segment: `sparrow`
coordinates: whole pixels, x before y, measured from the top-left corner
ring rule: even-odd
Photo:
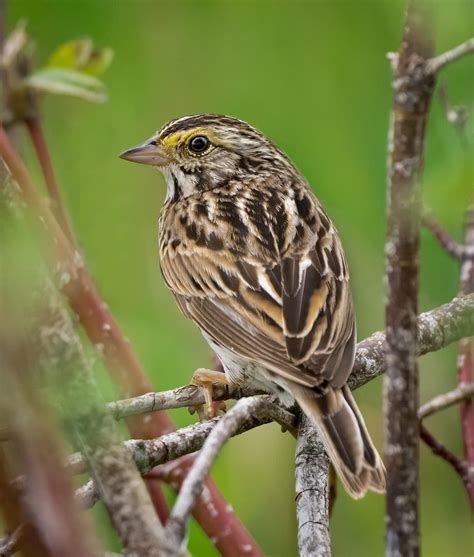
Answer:
[[[353,365],[356,342],[356,327],[346,259],[338,232],[308,184],[285,153],[260,132],[242,120],[222,115],[200,114],[173,119],[143,143],[123,152],[122,159],[157,167],[164,176],[168,192],[159,217],[159,250],[162,275],[183,314],[194,322],[222,363],[226,375],[210,370],[197,370],[198,380],[251,386],[277,396],[289,408],[296,401],[317,430],[338,476],[351,496],[358,499],[368,491],[385,492],[385,467],[373,443],[347,383]]]

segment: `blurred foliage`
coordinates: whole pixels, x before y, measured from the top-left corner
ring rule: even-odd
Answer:
[[[3,58],[2,62],[5,67],[5,71],[12,71],[13,61],[17,60],[16,65],[20,70],[18,83],[13,83],[9,80],[10,86],[17,86],[38,92],[78,97],[93,102],[104,102],[107,98],[105,85],[98,78],[109,66],[113,58],[113,52],[112,48],[94,49],[92,41],[88,38],[69,41],[57,47],[50,56],[46,66],[40,67],[29,73],[29,61],[34,50],[33,41],[28,37],[25,23],[22,19],[7,37],[3,46]]]
[[[37,63],[42,66],[59,43],[86,35],[113,48],[116,57],[105,78],[110,95],[109,102],[99,107],[60,98],[44,102],[44,123],[64,197],[90,268],[107,300],[151,376],[156,389],[166,389],[187,383],[194,369],[210,363],[209,350],[197,330],[180,315],[158,272],[156,217],[164,196],[164,181],[153,169],[125,164],[116,157],[119,151],[144,139],[173,116],[202,112],[226,113],[250,121],[286,151],[309,180],[341,232],[350,263],[360,338],[383,326],[383,293],[385,178],[391,76],[385,53],[399,49],[404,1],[271,1],[48,0],[16,0],[9,2],[9,27],[24,18],[37,44]],[[293,480],[294,440],[272,424],[230,441],[212,470],[214,477],[234,509],[271,557],[296,556]],[[426,148],[425,201],[456,238],[461,239],[463,211],[473,194],[473,161],[435,99],[430,118]],[[429,557],[471,554],[469,505],[456,474],[422,447],[421,521],[423,553]],[[383,498],[373,494],[356,503],[340,490],[331,524],[335,556],[374,556],[383,554]],[[457,291],[458,269],[425,231],[422,237],[420,308],[424,310],[450,299]],[[472,33],[473,5],[467,0],[432,2],[437,21],[436,46],[438,53],[466,39]],[[422,359],[420,380],[423,400],[455,385],[455,347]],[[472,57],[450,67],[442,74],[451,103],[473,109],[472,80],[474,61]],[[376,381],[356,394],[377,446],[382,447],[381,380]],[[461,450],[457,409],[450,409],[426,424],[455,451]],[[208,540],[193,525],[190,549],[197,556],[216,554]],[[68,47],[53,57],[53,65],[68,66],[76,59]],[[26,140],[21,147],[39,184],[42,179]],[[113,533],[99,510],[101,531],[113,547]],[[172,413],[180,426],[193,420],[184,411]],[[117,396],[104,374],[102,380],[107,397]],[[472,118],[467,133],[472,138]]]

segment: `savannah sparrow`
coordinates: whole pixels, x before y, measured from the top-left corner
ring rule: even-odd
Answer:
[[[247,384],[277,395],[288,407],[296,400],[317,428],[333,464],[347,491],[355,498],[363,496],[368,489],[383,492],[385,488],[385,470],[346,382],[354,360],[356,333],[346,260],[337,231],[306,182],[286,155],[256,129],[240,120],[225,116],[204,114],[184,117],[171,121],[145,142],[122,153],[123,159],[159,167],[166,179],[167,195],[160,216],[159,244],[162,274],[183,313],[197,324],[205,338],[222,362],[226,374],[202,373],[210,382],[221,377],[233,384]]]

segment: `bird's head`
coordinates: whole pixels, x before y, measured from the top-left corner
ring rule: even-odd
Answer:
[[[165,125],[154,135],[144,142],[123,152],[120,157],[126,160],[158,167],[163,173],[166,179],[168,192],[167,199],[176,201],[202,191],[213,189],[224,185],[235,179],[244,179],[248,176],[268,172],[294,171],[293,166],[286,156],[261,133],[243,121],[226,116],[206,114],[176,118]]]

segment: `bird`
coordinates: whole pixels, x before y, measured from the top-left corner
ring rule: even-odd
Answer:
[[[276,396],[288,408],[296,401],[318,432],[337,474],[348,493],[354,498],[360,498],[369,490],[384,493],[386,483],[386,471],[347,383],[355,358],[356,328],[347,262],[338,232],[308,183],[286,154],[256,128],[237,118],[214,114],[197,114],[172,119],[146,141],[123,152],[120,157],[128,161],[154,166],[162,172],[168,189],[159,219],[159,247],[161,272],[182,313],[195,323],[222,363],[225,373],[203,369],[195,371],[196,382],[203,385],[218,382],[253,387]]]

